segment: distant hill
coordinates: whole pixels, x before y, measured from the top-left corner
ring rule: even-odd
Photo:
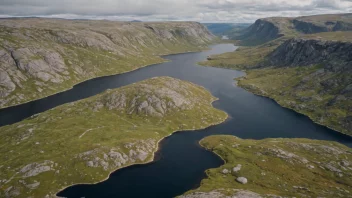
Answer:
[[[347,14],[339,14],[319,15],[299,17],[294,18],[280,17],[276,17],[259,19],[253,24],[247,28],[239,32],[233,39],[241,40],[241,45],[255,45],[262,44],[268,41],[276,39],[282,37],[293,37],[302,34],[310,34],[324,32],[347,31],[352,31],[352,13]]]
[[[251,25],[247,23],[205,23],[202,25],[205,25],[211,33],[215,34],[213,35],[221,36],[225,35],[229,37],[229,38],[232,37],[233,32],[237,32],[238,30],[242,30]]]

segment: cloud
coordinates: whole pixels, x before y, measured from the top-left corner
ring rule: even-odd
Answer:
[[[37,16],[67,18],[98,19],[123,20],[131,20],[135,19],[147,21],[174,20],[189,20],[207,22],[252,22],[258,18],[276,16],[295,16],[316,14],[352,12],[352,0],[59,0],[0,0],[0,16],[4,17],[15,16]]]

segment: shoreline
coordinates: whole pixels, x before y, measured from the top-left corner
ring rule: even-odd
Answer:
[[[226,121],[229,117],[228,113],[225,112],[225,111],[218,109],[213,106],[213,102],[214,102],[220,99],[215,97],[214,96],[214,100],[210,102],[210,105],[214,108],[225,113],[226,115],[226,117],[218,122],[207,126],[195,129],[184,129],[181,131],[174,131],[170,133],[170,134],[159,139],[156,144],[156,149],[152,152],[151,159],[144,161],[146,162],[134,163],[124,166],[120,167],[110,172],[106,178],[100,181],[99,181],[92,183],[78,183],[71,185],[65,187],[59,190],[54,196],[61,198],[61,197],[57,195],[57,194],[66,189],[73,186],[80,185],[94,185],[108,180],[113,173],[124,168],[127,168],[136,165],[144,165],[155,162],[155,155],[159,150],[160,152],[161,147],[160,143],[167,138],[177,133],[189,132],[193,132],[197,130],[200,130],[208,128],[214,126],[218,125]],[[195,84],[196,85],[204,88],[205,87]]]
[[[138,70],[146,67],[164,63],[169,62],[171,61],[169,60],[164,58],[163,56],[177,55],[190,53],[194,53],[206,51],[211,50],[211,47],[210,49],[209,46],[202,49],[200,49],[196,51],[189,51],[172,53],[168,54],[167,52],[166,54],[152,55],[163,59],[162,61],[154,63],[142,65],[139,67],[138,68],[119,73],[112,73],[114,74],[96,76],[92,78],[85,79],[76,83],[75,83],[70,87],[66,89],[58,91],[53,93],[36,99],[28,100],[22,103],[11,105],[6,105],[2,107],[0,107],[0,111],[3,110],[13,107],[14,107],[30,103],[31,102],[47,98],[55,95],[72,89],[76,86],[87,81],[92,80],[99,78],[113,76],[117,75],[124,74]],[[208,45],[212,45],[217,43],[211,43]]]
[[[246,76],[247,76],[247,70],[243,69],[237,69],[224,67],[218,66],[212,66],[210,65],[198,64],[205,67],[210,67],[226,69],[234,70],[243,72],[246,74],[243,76],[239,76],[241,77],[234,78],[235,84],[237,86],[257,96],[263,97],[271,100],[281,107],[289,110],[294,111],[294,112],[307,117],[314,123],[320,126],[322,126],[337,132],[337,133],[342,134],[347,136],[352,137],[352,134],[348,134],[339,130],[334,128],[334,127],[323,124],[315,120],[309,115],[299,112],[299,111],[281,104],[273,98],[269,96],[263,95],[255,92],[240,85],[239,82],[240,81],[239,78]]]
[[[269,99],[273,101],[278,105],[283,108],[290,110],[301,115],[305,116],[311,120],[314,123],[320,126],[322,126],[337,132],[338,133],[351,137],[352,137],[352,135],[350,134],[348,134],[332,127],[321,123],[317,121],[310,116],[300,112],[299,111],[287,106],[280,104],[278,101],[271,97],[266,95],[263,95],[259,93],[257,93],[249,89],[244,87],[237,83],[239,82],[238,78],[242,78],[240,77],[234,79],[236,82],[238,87],[239,87],[257,96],[263,97]],[[246,71],[242,71],[246,73],[246,75],[247,75]],[[237,70],[240,71],[242,70]]]

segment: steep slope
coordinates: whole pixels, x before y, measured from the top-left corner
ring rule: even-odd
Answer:
[[[198,129],[223,122],[227,117],[226,113],[212,107],[211,103],[216,99],[207,90],[194,84],[168,77],[159,77],[150,79],[113,90],[109,90],[93,97],[64,105],[34,116],[18,123],[0,128],[0,197],[47,197],[53,197],[59,190],[71,185],[79,183],[94,183],[105,179],[111,171],[133,164],[144,163],[151,161],[161,139],[176,131]]]
[[[231,136],[211,136],[203,139],[200,144],[207,149],[212,151],[221,157],[225,161],[224,165],[218,168],[207,170],[207,178],[202,181],[200,188],[186,193],[180,198],[199,198],[252,197],[250,198],[271,197],[351,197],[352,183],[350,179],[352,175],[352,150],[345,146],[335,142],[311,140],[305,139],[275,139],[253,140],[244,140]]]
[[[314,121],[349,135],[352,135],[352,94],[351,90],[352,82],[352,32],[346,31],[341,32],[327,32],[315,34],[309,34],[291,39],[279,39],[254,47],[242,47],[236,52],[219,55],[210,57],[208,61],[201,64],[212,66],[236,69],[247,70],[247,76],[238,79],[238,85],[254,93],[275,99],[281,105],[307,115]]]
[[[18,104],[44,97],[70,88],[74,85],[85,80],[100,76],[116,74],[131,71],[146,65],[157,63],[165,61],[157,55],[203,50],[215,38],[205,27],[198,23],[190,22],[133,23],[125,22],[99,21],[43,19],[0,19],[0,108]]]
[[[240,79],[239,84],[247,89],[259,94],[274,98],[277,102],[283,106],[288,107],[305,114],[311,117],[314,121],[330,127],[347,134],[352,135],[352,42],[346,41],[328,41],[312,39],[291,39],[282,44],[266,57],[266,60],[257,66],[264,67],[275,66],[272,68],[255,70],[248,72],[248,77]]]
[[[323,15],[309,16],[305,16],[296,18],[291,22],[293,23],[296,30],[306,34],[318,33],[321,32],[342,31],[351,31],[352,29],[352,14],[341,14],[339,15]]]
[[[283,36],[287,34],[289,34],[289,30],[291,25],[290,18],[268,18],[264,19],[260,19],[256,20],[256,22],[246,29],[239,35],[234,37],[234,39],[236,39],[241,40],[240,44],[245,45],[258,45],[278,38]]]
[[[248,28],[242,31],[240,35],[234,37],[233,39],[239,39],[241,45],[259,45],[269,41],[271,41],[281,37],[290,38],[297,36],[300,36],[300,34],[310,34],[323,32],[346,31],[352,31],[352,14],[336,14],[334,15],[317,15],[300,17],[294,18],[276,17],[259,19],[253,24]]]

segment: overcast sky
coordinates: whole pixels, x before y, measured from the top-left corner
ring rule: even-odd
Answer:
[[[205,22],[253,22],[259,18],[274,16],[296,16],[317,14],[338,13],[343,13],[352,12],[352,0],[0,0],[0,17],[19,16],[40,16],[47,17],[95,19],[126,20],[161,21],[162,20],[181,20]]]

